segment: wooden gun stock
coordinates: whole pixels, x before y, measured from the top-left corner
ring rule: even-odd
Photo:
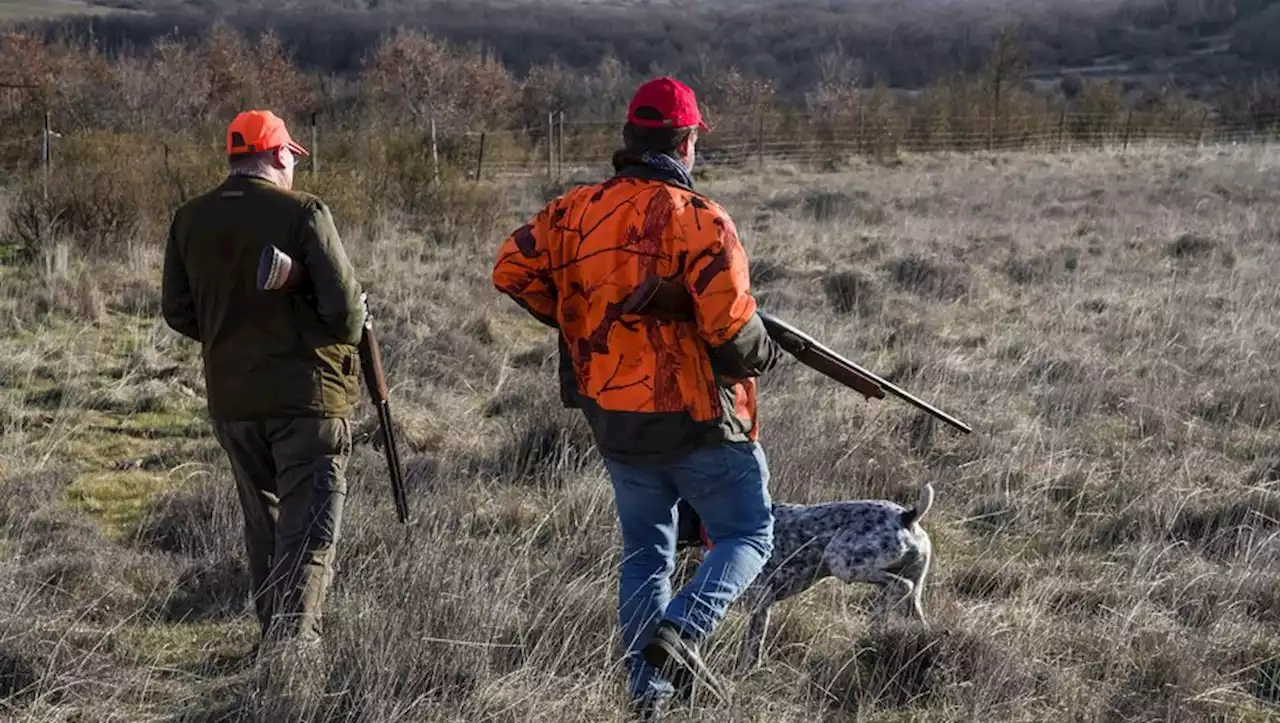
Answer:
[[[826,376],[857,391],[866,398],[884,399],[887,393],[897,397],[967,434],[972,431],[970,426],[836,353],[806,333],[769,313],[758,309],[759,315],[772,339],[800,362]],[[695,313],[692,298],[681,284],[663,279],[653,283],[652,289],[640,294],[644,299],[636,313],[677,321],[692,321]]]
[[[379,418],[379,424],[383,437],[383,447],[390,475],[392,492],[398,518],[402,524],[408,520],[408,508],[397,444],[389,406],[389,392],[385,377],[380,349],[371,320],[366,319],[359,347],[362,368],[367,387]]]
[[[758,312],[772,338],[801,362],[825,375],[854,389],[868,398],[883,399],[887,392],[967,434],[972,431],[970,426],[838,354],[797,328],[766,312]]]

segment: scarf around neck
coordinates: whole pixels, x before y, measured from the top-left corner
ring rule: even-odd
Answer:
[[[685,186],[692,189],[695,183],[689,171],[681,162],[666,154],[649,151],[644,153],[640,158],[641,162],[671,176]]]
[[[687,168],[678,160],[667,154],[651,151],[637,155],[624,151],[619,151],[615,156],[613,165],[618,174],[645,177],[674,183],[690,190],[694,189],[694,180]]]

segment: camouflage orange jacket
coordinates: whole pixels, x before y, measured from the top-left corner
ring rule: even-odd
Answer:
[[[601,184],[576,187],[555,200],[503,241],[493,272],[493,284],[542,322],[559,329],[561,337],[563,399],[583,410],[603,455],[626,461],[662,461],[708,445],[757,439],[756,377],[774,366],[782,352],[766,332],[749,289],[748,261],[731,218],[723,208],[652,166],[629,165]],[[659,277],[682,285],[693,300],[694,318],[688,321],[663,320],[636,312]]]

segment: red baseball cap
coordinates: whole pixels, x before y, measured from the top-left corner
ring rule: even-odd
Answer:
[[[694,91],[688,86],[669,76],[664,76],[649,81],[638,87],[628,108],[627,121],[639,126],[654,128],[680,128],[696,126],[702,130],[710,130],[709,126],[703,122]]]
[[[284,146],[297,155],[306,156],[310,153],[290,137],[284,121],[269,110],[249,110],[239,114],[233,119],[228,128],[226,142],[226,151],[229,156],[266,151]]]

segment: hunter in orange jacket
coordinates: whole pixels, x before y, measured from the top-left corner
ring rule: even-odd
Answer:
[[[780,352],[758,317],[749,286],[748,262],[730,215],[718,204],[649,166],[624,164],[615,176],[597,185],[576,187],[554,201],[504,241],[493,274],[494,284],[537,318],[559,329],[571,374],[561,380],[591,422],[603,454],[627,460],[654,460],[725,441],[755,441],[758,431],[755,376],[775,365]],[[693,300],[694,319],[683,323],[638,313],[660,278],[681,285]]]
[[[768,466],[757,438],[756,377],[774,366],[783,352],[767,333],[750,292],[747,258],[729,214],[720,206],[694,190],[691,175],[697,131],[705,129],[691,88],[666,76],[642,85],[632,100],[623,134],[625,147],[613,156],[614,176],[598,184],[577,187],[560,196],[503,241],[493,272],[494,285],[560,334],[562,400],[585,413],[612,481],[623,543],[618,618],[630,660],[628,685],[634,710],[646,719],[655,719],[673,696],[689,693],[696,678],[713,689],[719,688],[697,649],[719,623],[727,609],[759,573],[773,548]],[[672,597],[670,583],[678,532],[699,519],[715,544],[689,583]],[[660,284],[688,303],[688,314],[657,314],[652,302]]]

